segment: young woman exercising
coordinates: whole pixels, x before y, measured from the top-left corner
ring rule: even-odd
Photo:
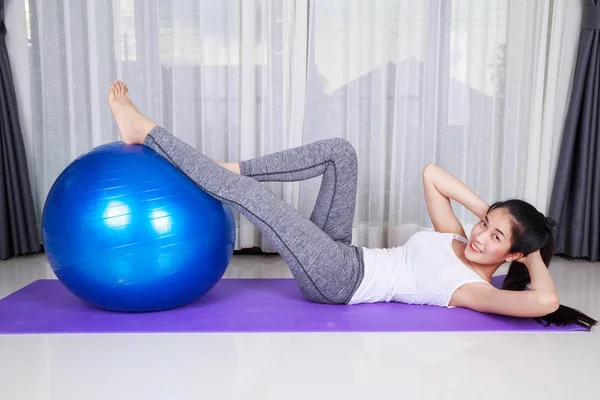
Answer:
[[[236,209],[256,226],[287,263],[303,295],[311,301],[332,304],[351,304],[381,302],[396,302],[467,308],[482,312],[521,317],[533,317],[548,323],[564,324],[575,323],[590,329],[597,321],[576,310],[560,305],[556,288],[547,267],[553,253],[556,224],[526,202],[515,200],[496,203],[490,206],[460,181],[439,167],[429,163],[423,170],[423,181],[427,206],[435,232],[418,232],[402,246],[386,249],[373,249],[351,245],[357,186],[357,155],[351,144],[343,138],[327,139],[238,163],[224,163],[212,160],[181,141],[140,113],[130,100],[127,87],[118,80],[110,88],[108,102],[119,128],[121,140],[127,144],[140,144],[150,147],[173,164],[211,196]],[[309,220],[259,182],[267,181],[300,181],[323,175],[321,186],[312,215]],[[469,239],[452,210],[450,199],[457,201],[476,215],[481,220],[473,229]],[[493,287],[490,282],[495,271],[506,261],[513,263],[501,290]]]

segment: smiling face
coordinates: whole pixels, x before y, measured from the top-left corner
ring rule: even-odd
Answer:
[[[464,253],[466,258],[470,261],[482,265],[499,265],[507,261],[512,261],[518,258],[522,254],[513,253],[509,253],[512,246],[512,217],[505,208],[496,208],[486,215],[485,219],[476,224],[473,229]]]

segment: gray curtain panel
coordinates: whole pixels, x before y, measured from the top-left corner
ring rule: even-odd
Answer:
[[[16,255],[38,252],[41,248],[30,184],[25,150],[18,115],[17,103],[5,40],[6,32],[4,21],[4,0],[0,0],[0,259],[7,259]]]
[[[600,9],[599,0],[586,0],[583,12],[582,31],[580,38],[579,50],[572,88],[570,101],[565,123],[562,142],[552,195],[549,215],[559,222],[559,230],[557,240],[557,253],[578,258],[587,258],[593,261],[600,260],[600,48]]]

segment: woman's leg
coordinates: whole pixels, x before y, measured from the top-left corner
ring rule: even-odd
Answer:
[[[171,135],[139,112],[130,100],[125,85],[120,82],[112,84],[108,99],[109,104],[119,127],[121,138],[124,143],[143,144],[155,150],[177,167],[200,187],[213,197],[237,209],[257,227],[284,259],[289,266],[303,294],[311,300],[324,303],[348,303],[361,282],[363,274],[362,249],[333,239],[317,226],[255,179],[234,173],[220,166],[196,150]]]
[[[302,181],[323,175],[320,188],[310,220],[314,223],[333,239],[350,245],[352,241],[352,228],[356,201],[358,165],[356,151],[350,142],[342,138],[329,138],[294,148],[240,162],[239,166],[241,174],[255,179],[261,182],[268,181]]]
[[[359,248],[334,240],[316,225],[278,197],[258,181],[245,175],[238,175],[218,165],[210,159],[158,126],[150,130],[143,144],[156,151],[176,166],[201,188],[214,198],[237,209],[260,230],[262,234],[285,260],[304,295],[312,301],[324,303],[343,304],[348,302],[362,280],[363,271],[362,256]]]

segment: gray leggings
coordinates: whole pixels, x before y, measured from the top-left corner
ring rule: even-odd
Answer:
[[[172,135],[158,125],[147,136],[144,145],[151,148],[175,165],[209,195],[234,208],[251,221],[283,258],[289,267],[303,295],[311,301],[332,304],[347,304],[362,281],[364,269],[362,248],[351,244],[357,185],[357,156],[354,148],[347,140],[340,138],[327,139],[250,160],[240,162],[241,176],[229,171]],[[323,178],[314,209],[309,220],[290,205],[279,198],[260,181],[302,181],[322,174]]]

